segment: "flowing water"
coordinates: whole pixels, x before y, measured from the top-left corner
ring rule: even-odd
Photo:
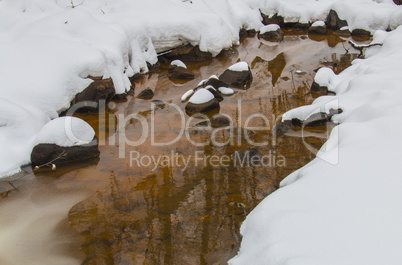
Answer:
[[[309,37],[302,32],[286,32],[284,41],[277,45],[254,37],[243,38],[241,45],[226,51],[210,62],[186,64],[196,75],[196,79],[186,82],[168,79],[166,63],[160,69],[139,79],[133,84],[135,92],[124,101],[111,103],[99,114],[78,114],[94,127],[100,142],[101,155],[98,160],[59,168],[55,171],[44,171],[23,174],[1,182],[0,223],[0,264],[81,264],[84,259],[84,264],[224,264],[237,253],[241,239],[240,226],[248,213],[264,198],[277,189],[282,179],[314,158],[316,154],[308,150],[317,150],[326,141],[330,127],[323,125],[303,132],[295,131],[288,135],[276,137],[270,131],[285,111],[313,102],[309,89],[317,68],[328,65],[338,74],[357,56],[345,41],[334,35],[320,38]],[[226,128],[213,128],[196,125],[207,117],[190,117],[184,111],[185,103],[180,102],[181,95],[211,75],[219,75],[236,61],[246,61],[251,67],[254,79],[250,87],[224,99],[220,104],[220,112],[230,118],[233,126]],[[146,88],[151,88],[155,94],[152,100],[140,100],[134,96]],[[256,164],[240,159],[247,151],[265,159]]]

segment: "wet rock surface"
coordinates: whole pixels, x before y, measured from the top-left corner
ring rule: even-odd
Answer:
[[[170,65],[168,69],[168,75],[170,78],[185,79],[194,79],[195,75],[195,74],[186,68],[175,65]]]
[[[282,31],[280,28],[274,31],[270,31],[262,33],[259,34],[259,37],[264,39],[268,41],[271,41],[278,42],[282,40],[283,40],[283,36],[284,36]]]
[[[327,30],[325,24],[324,25],[316,26],[312,25],[308,30],[309,35],[310,34],[325,35],[327,34]]]
[[[61,165],[63,164],[77,162],[89,159],[97,158],[100,154],[98,147],[98,139],[95,137],[93,141],[88,144],[68,147],[64,147],[54,144],[48,144],[44,143],[36,145],[33,149],[31,153],[31,162],[33,167],[40,166],[50,163],[50,164]]]
[[[212,60],[212,54],[208,52],[204,52],[200,50],[199,46],[195,46],[195,47],[189,44],[184,46],[172,50],[172,51],[165,54],[160,57],[165,58],[169,60],[173,60],[177,59],[185,61],[208,61]]]
[[[214,98],[209,101],[204,103],[196,104],[197,103],[188,102],[186,106],[185,107],[186,112],[190,114],[191,115],[199,113],[206,113],[210,112],[217,111],[221,108],[217,99]]]
[[[230,86],[236,87],[239,88],[243,88],[252,81],[253,77],[252,76],[251,70],[249,69],[245,71],[233,71],[229,69],[227,69],[223,74],[219,76],[219,80],[220,80],[226,83]]]
[[[103,79],[100,77],[89,77],[94,80],[90,85],[81,92],[77,94],[73,100],[72,99],[71,105],[87,102],[90,103],[96,103],[94,104],[88,104],[77,110],[80,111],[96,111],[98,107],[97,103],[101,100],[104,100],[107,104],[116,94],[113,82],[111,78]]]
[[[354,29],[351,33],[352,36],[357,37],[366,37],[366,38],[371,36],[371,33],[369,31],[362,29]]]

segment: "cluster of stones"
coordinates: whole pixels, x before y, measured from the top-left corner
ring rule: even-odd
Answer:
[[[250,68],[246,62],[238,62],[227,69],[218,77],[214,75],[207,79],[200,82],[197,87],[186,92],[182,97],[181,101],[188,101],[185,107],[186,112],[190,115],[201,113],[203,114],[212,112],[219,111],[220,107],[220,103],[224,98],[224,96],[228,96],[234,94],[234,90],[230,87],[244,89],[252,80],[252,74]]]
[[[304,29],[308,29],[308,33],[314,35],[327,35],[327,29],[333,30],[335,34],[342,36],[348,36],[365,37],[370,36],[370,32],[366,30],[362,29],[354,29],[351,33],[348,27],[347,21],[340,19],[336,11],[330,10],[325,21],[316,21],[312,24],[308,23],[285,23],[284,18],[275,14],[269,17],[268,15],[262,14],[264,24],[268,25],[261,28],[259,33],[259,37],[269,41],[281,41],[283,38],[283,33],[280,27],[290,27]],[[399,0],[394,0],[395,3],[398,4]]]

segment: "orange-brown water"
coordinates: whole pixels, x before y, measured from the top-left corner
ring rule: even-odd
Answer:
[[[100,140],[100,160],[59,168],[55,171],[42,171],[3,181],[0,186],[3,196],[0,209],[6,209],[11,221],[2,214],[0,218],[0,231],[8,231],[2,240],[11,252],[0,249],[0,264],[13,264],[10,260],[25,261],[39,256],[50,258],[54,254],[59,262],[50,263],[45,260],[36,264],[80,264],[84,258],[84,264],[224,264],[237,252],[241,240],[240,225],[248,213],[264,198],[279,187],[280,181],[290,173],[311,161],[315,156],[305,145],[318,149],[327,138],[327,126],[314,128],[307,138],[301,138],[297,131],[290,136],[273,137],[270,129],[286,110],[313,102],[309,89],[317,68],[330,65],[337,72],[343,71],[357,55],[344,50],[350,47],[335,36],[312,40],[307,35],[288,32],[278,46],[254,37],[242,39],[241,45],[223,53],[209,63],[187,63],[189,69],[196,74],[196,78],[188,82],[171,81],[167,75],[167,65],[135,82],[135,94],[125,101],[110,104],[104,114],[78,114],[94,127]],[[183,112],[185,104],[179,101],[182,94],[213,74],[219,75],[229,66],[238,61],[246,61],[251,67],[254,78],[249,90],[237,90],[236,94],[225,98],[221,103],[220,113],[228,115],[233,122],[233,129],[211,129],[194,126],[203,119],[192,119]],[[260,154],[267,158],[263,166],[253,166],[234,162],[232,158],[238,152],[249,148],[256,148]],[[156,93],[151,101],[138,99],[134,96],[147,87]],[[31,244],[38,246],[52,246],[56,250],[32,253],[25,251]],[[136,141],[144,137],[144,142],[138,146],[125,144],[129,140]],[[164,157],[167,162],[156,165],[149,159]],[[213,156],[229,160],[223,165],[211,160]],[[152,108],[153,99],[163,101],[166,105]],[[209,143],[202,146],[195,146],[191,141]],[[152,123],[154,131],[154,144],[151,138]],[[19,256],[6,260],[8,255]],[[133,114],[131,119],[121,120]],[[184,129],[181,122],[188,123]],[[267,145],[256,147],[255,143]],[[189,163],[185,167],[183,158]],[[61,237],[67,239],[59,243]],[[160,145],[170,141],[169,145]]]

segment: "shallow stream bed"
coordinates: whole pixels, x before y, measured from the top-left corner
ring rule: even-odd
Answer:
[[[209,63],[187,63],[188,68],[196,74],[195,79],[187,82],[169,79],[167,75],[168,64],[162,64],[161,68],[137,80],[134,84],[134,95],[129,96],[126,101],[109,103],[104,112],[78,115],[94,127],[100,142],[101,155],[98,160],[59,168],[54,171],[28,172],[0,182],[0,195],[0,264],[81,264],[84,259],[84,264],[224,264],[237,253],[241,239],[240,226],[248,213],[264,198],[277,189],[282,179],[315,158],[314,150],[318,150],[327,138],[330,126],[322,126],[277,137],[272,134],[272,128],[285,111],[313,102],[310,87],[317,68],[328,66],[338,73],[348,66],[357,55],[346,41],[334,35],[323,37],[310,37],[304,33],[289,31],[281,43],[272,43],[253,37],[243,38],[240,46],[224,52]],[[234,128],[208,128],[195,125],[205,119],[190,117],[184,111],[185,103],[180,102],[181,95],[211,75],[219,75],[236,61],[245,61],[250,65],[254,78],[250,87],[224,99],[220,104],[220,113],[230,118]],[[264,158],[260,164],[253,164],[246,160],[237,160],[248,151]],[[149,87],[155,94],[151,100],[137,99],[136,94]]]

